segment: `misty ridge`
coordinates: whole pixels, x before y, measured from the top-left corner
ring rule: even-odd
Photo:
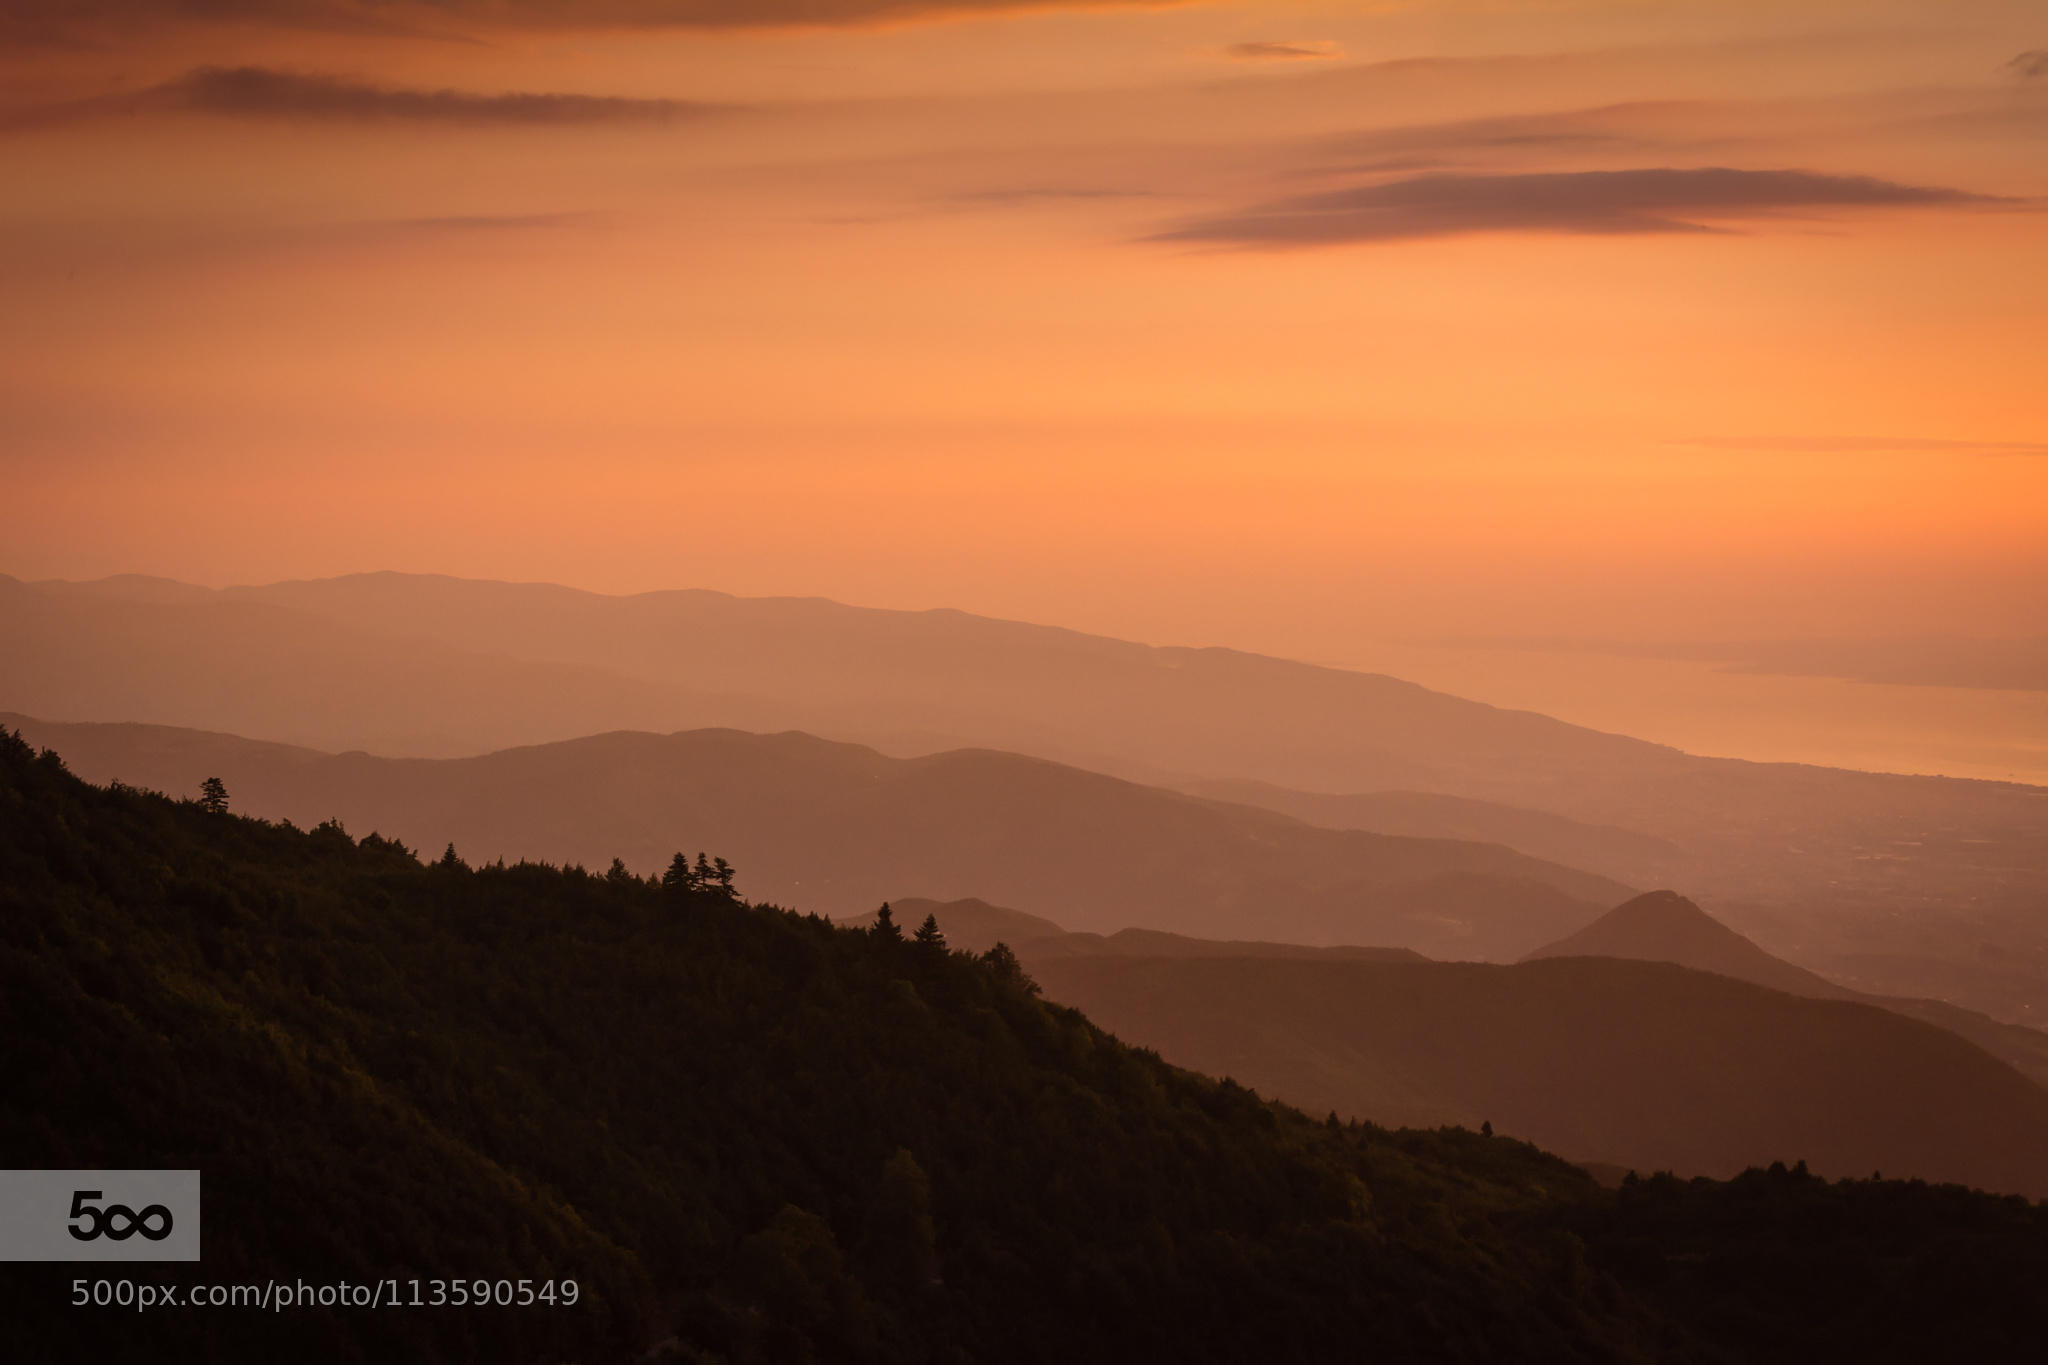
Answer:
[[[1385,942],[1441,956],[1509,960],[1581,925],[1631,893],[1627,885],[1487,844],[1317,828],[1265,810],[1210,801],[1013,754],[960,750],[909,760],[805,735],[706,730],[664,735],[623,732],[464,759],[400,760],[320,753],[199,732],[135,726],[57,725],[20,720],[26,738],[58,749],[82,776],[161,789],[179,785],[179,774],[200,769],[223,778],[241,810],[310,827],[327,819],[433,850],[450,843],[470,857],[605,866],[615,856],[643,875],[661,871],[677,847],[720,849],[746,872],[749,894],[842,918],[909,890],[949,898],[981,895],[1092,930],[1144,927],[1215,936],[1252,934],[1304,943]]]
[[[554,586],[376,574],[218,591],[140,577],[79,584],[0,582],[0,620],[20,646],[0,659],[0,706],[41,721],[136,721],[392,757],[469,755],[614,731],[726,727],[763,734],[794,730],[910,758],[970,747],[1033,756],[1132,781],[1260,806],[1329,828],[1496,843],[1634,888],[1677,887],[1725,921],[1822,974],[1877,994],[1944,997],[2011,1021],[2048,1018],[2048,931],[2036,913],[2048,894],[2048,791],[2016,784],[1898,776],[1716,759],[1471,702],[1391,679],[1226,650],[1160,648],[951,611],[899,612],[847,607],[820,599],[744,599],[698,590],[611,597]],[[888,887],[882,893],[997,896],[995,887]]]

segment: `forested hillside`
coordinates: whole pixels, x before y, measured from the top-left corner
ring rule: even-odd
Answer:
[[[458,1276],[576,1278],[576,1308],[331,1311],[309,1332],[306,1314],[96,1312],[66,1306],[71,1266],[16,1267],[1,1301],[14,1359],[921,1361],[1466,1359],[1697,1359],[1924,1358],[1937,1343],[1982,1358],[2017,1357],[2048,1325],[2033,1288],[2048,1269],[2048,1221],[2036,1206],[1952,1190],[1759,1174],[1731,1185],[1645,1181],[1613,1195],[1533,1147],[1465,1132],[1403,1133],[1317,1120],[1119,1044],[1072,1011],[1045,1004],[1007,963],[742,901],[714,882],[420,860],[387,839],[267,824],[132,790],[90,788],[13,737],[0,737],[0,1143],[13,1167],[200,1167],[206,1178],[204,1263],[131,1270],[167,1282]]]

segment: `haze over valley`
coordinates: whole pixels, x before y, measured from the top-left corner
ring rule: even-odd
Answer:
[[[1866,991],[1949,998],[2013,1022],[2048,1018],[2048,929],[2037,912],[2048,898],[2048,788],[1714,759],[1466,701],[1400,681],[1223,650],[1165,649],[955,612],[889,613],[816,600],[748,600],[695,591],[618,598],[555,587],[378,574],[222,592],[139,578],[80,585],[0,583],[0,619],[25,645],[0,661],[0,681],[16,712],[44,722],[126,719],[389,757],[472,754],[611,731],[720,726],[760,733],[793,729],[902,756],[928,756],[967,746],[1035,756],[1130,780],[1268,808],[1321,827],[1500,844],[1634,888],[1676,887],[1782,955]],[[563,841],[526,845],[457,818],[451,807],[430,844],[474,830],[489,855],[654,859],[664,838],[699,838],[672,824],[629,848]],[[874,885],[873,892],[1002,896],[1003,889],[960,877],[939,886]],[[146,776],[169,789],[193,780],[157,765]],[[761,867],[779,895],[794,876]]]

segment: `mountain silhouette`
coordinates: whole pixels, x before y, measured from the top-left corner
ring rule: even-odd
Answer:
[[[1613,909],[1589,925],[1525,956],[1524,961],[1556,957],[1599,957],[1668,962],[1745,981],[1797,995],[1819,998],[1848,999],[1857,993],[1773,956],[1672,890],[1658,890],[1638,896]]]
[[[900,924],[913,928],[928,915],[941,919],[951,948],[983,953],[999,941],[1014,944],[1065,935],[1067,931],[1060,925],[1043,917],[996,905],[974,896],[943,902],[920,897],[902,897],[891,902],[893,914]],[[845,917],[839,922],[864,928],[874,922],[875,913]]]
[[[938,921],[951,947],[983,953],[1001,941],[1032,962],[1061,957],[1256,957],[1323,960],[1426,961],[1412,949],[1348,945],[1319,946],[1261,941],[1208,939],[1156,930],[1125,928],[1109,934],[1068,931],[1048,919],[992,905],[976,897],[941,903],[923,898],[903,898],[892,903],[892,912],[901,924],[917,925],[928,915]],[[874,923],[874,914],[850,917],[844,923],[862,926]]]
[[[1027,945],[1019,954],[1048,997],[1081,1010],[1126,1041],[1151,1048],[1176,1064],[1228,1076],[1307,1109],[1393,1125],[1492,1127],[1581,1161],[1643,1171],[1726,1177],[1751,1165],[1798,1158],[1831,1177],[1883,1173],[1962,1183],[2038,1198],[2048,1194],[2048,1090],[1953,1032],[1863,1002],[1804,998],[1674,964],[1593,957],[1554,958],[1516,964],[1303,960],[1248,956],[1119,957],[1038,952]]]
[[[1561,957],[1596,957],[1668,962],[1811,998],[1860,1001],[1927,1022],[1965,1037],[2038,1082],[2048,1084],[2048,1033],[2025,1026],[2005,1023],[1945,1001],[1889,996],[1857,991],[1775,957],[1673,891],[1662,890],[1635,897],[1579,931],[1526,955],[1525,961]]]
[[[0,708],[61,721],[142,721],[393,756],[462,756],[622,729],[734,728],[767,733],[794,729],[910,757],[972,747],[1033,755],[1151,784],[1253,783],[1228,795],[1329,827],[1471,840],[1479,808],[1410,800],[1389,814],[1386,793],[1418,794],[1563,819],[1582,831],[1491,810],[1491,839],[1634,886],[1677,886],[1763,942],[1861,990],[1951,998],[2012,1021],[2048,1018],[2048,928],[2036,911],[2048,889],[2048,788],[1716,759],[1441,694],[1397,679],[1223,649],[1159,647],[953,611],[884,611],[807,598],[739,598],[704,590],[609,596],[554,586],[393,574],[215,590],[134,577],[73,585],[0,579]],[[961,885],[948,894],[991,894],[990,886]]]
[[[1306,792],[1249,780],[1206,780],[1179,784],[1181,789],[1197,795],[1271,809],[1320,826],[1504,844],[1530,854],[1641,885],[1668,881],[1692,861],[1680,843],[1614,825],[1594,824],[1524,807],[1431,792],[1391,791],[1337,795]]]
[[[432,850],[452,843],[472,861],[529,859],[600,866],[616,854],[637,872],[658,872],[676,852],[718,848],[737,865],[750,896],[844,917],[911,890],[942,900],[975,895],[1034,914],[1057,907],[1061,923],[1087,931],[1138,927],[1199,936],[1319,944],[1362,942],[1414,949],[1431,957],[1509,960],[1588,922],[1632,893],[1624,885],[1492,845],[1321,829],[1260,809],[1210,801],[1015,754],[964,750],[905,760],[807,735],[708,730],[662,735],[622,732],[468,758],[435,760],[339,755],[203,732],[130,725],[62,725],[10,719],[31,742],[59,747],[83,776],[181,792],[205,775],[223,778],[239,811],[311,825],[331,818]]]
[[[954,945],[980,951],[1003,939],[1053,998],[1081,1007],[1123,1036],[1182,1064],[1231,1075],[1302,1106],[1396,1124],[1491,1123],[1594,1164],[1724,1174],[1777,1153],[1853,1174],[1867,1155],[1879,1169],[1931,1177],[1998,1179],[1998,1188],[2032,1191],[2048,1169],[2035,1088],[2048,1078],[2048,1036],[1935,1002],[1866,997],[1772,958],[1670,891],[1633,898],[1580,932],[1528,956],[1528,973],[1469,972],[1397,949],[1212,941],[1140,930],[1081,934],[977,900],[895,902],[906,924],[932,914]],[[1330,974],[1272,977],[1262,963],[1311,962]],[[1782,995],[1856,1004],[1858,1009],[1815,1013]],[[1345,963],[1413,966],[1414,972],[1342,974]],[[1959,1106],[1972,1106],[1997,1132],[1949,1121]],[[1687,967],[1675,986],[1640,963]],[[1669,1048],[1656,1056],[1642,1040],[1663,1033]],[[1863,1005],[1903,1018],[1874,1020]]]

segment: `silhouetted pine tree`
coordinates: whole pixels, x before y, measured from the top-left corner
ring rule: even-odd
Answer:
[[[660,881],[664,889],[675,892],[691,892],[698,889],[697,878],[686,855],[677,851]]]
[[[1013,950],[1004,942],[999,941],[979,959],[991,970],[998,980],[1022,990],[1027,994],[1036,996],[1040,993],[1040,987],[1024,970]]]
[[[878,910],[871,932],[878,939],[901,941],[902,935],[900,927],[895,923],[890,905],[884,902]]]
[[[222,779],[216,776],[210,776],[201,783],[201,794],[198,803],[202,809],[211,814],[226,814],[229,808],[229,799],[227,789]]]
[[[946,939],[938,924],[935,915],[929,913],[913,937],[922,948],[943,951],[946,947]]]

